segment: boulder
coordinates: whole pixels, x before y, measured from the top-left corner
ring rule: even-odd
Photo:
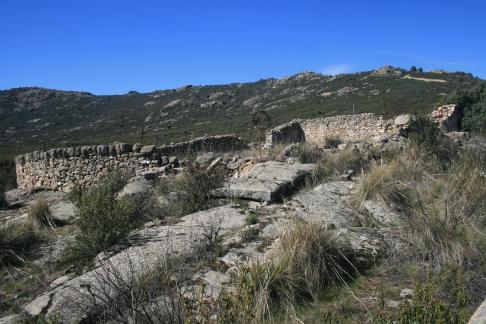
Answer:
[[[119,290],[112,287],[128,282],[132,279],[141,277],[155,270],[163,259],[173,256],[183,257],[197,253],[211,228],[217,229],[220,236],[244,226],[245,215],[240,210],[227,206],[222,206],[182,217],[178,224],[155,226],[137,231],[130,236],[127,242],[128,246],[119,252],[104,259],[98,256],[95,268],[69,280],[60,283],[53,289],[49,289],[29,303],[23,309],[32,316],[43,314],[47,316],[56,315],[62,323],[79,323],[85,321],[98,307],[106,306],[107,301],[117,297]]]
[[[12,314],[14,315],[10,315],[0,318],[0,324],[5,324],[22,323],[23,318],[21,315],[17,314]]]
[[[51,217],[55,222],[57,224],[70,224],[74,222],[77,214],[77,209],[75,205],[71,202],[67,202],[63,201],[64,202],[60,202],[50,205],[49,204],[49,209]]]
[[[5,199],[8,207],[11,208],[18,208],[23,206],[26,204],[27,194],[26,192],[20,189],[14,189],[6,192],[5,193]]]
[[[443,134],[448,137],[452,140],[457,143],[461,143],[468,140],[470,138],[470,134],[467,132],[450,132]]]
[[[371,138],[371,142],[372,144],[385,143],[389,141],[388,137],[386,135],[382,134],[380,135],[378,135]]]
[[[341,249],[351,251],[355,257],[356,266],[359,268],[368,268],[374,265],[379,261],[391,256],[398,256],[409,257],[413,251],[413,245],[402,237],[399,233],[390,229],[380,228],[353,227],[351,228],[344,228],[338,229],[334,232],[334,236]]]
[[[201,154],[196,157],[196,162],[200,165],[207,165],[211,163],[215,158],[216,156],[214,152],[208,152]]]
[[[145,176],[140,175],[134,177],[130,179],[123,189],[122,189],[118,195],[118,197],[122,197],[135,195],[136,194],[145,192],[149,190],[153,187],[153,181],[147,179]]]
[[[149,146],[144,146],[140,149],[140,153],[145,156],[147,156],[152,155],[152,154],[155,150],[155,145],[147,145]]]
[[[142,148],[142,144],[138,143],[137,143],[133,145],[132,149],[134,153],[140,153],[140,152]]]
[[[486,299],[477,309],[469,320],[468,324],[486,324]]]
[[[222,157],[219,157],[217,158],[208,166],[207,171],[210,172],[216,168],[216,167],[222,163],[223,159]]]
[[[170,156],[168,160],[169,164],[170,164],[174,167],[178,167],[179,165],[179,161],[178,157],[174,156]]]
[[[246,174],[237,178],[230,178],[222,187],[212,192],[214,196],[221,197],[231,197],[240,198],[265,202],[276,202],[280,201],[294,192],[310,177],[311,173],[315,166],[314,164],[307,164],[295,163],[291,165],[275,161],[268,161],[254,165]]]
[[[351,191],[354,185],[349,182],[341,181],[333,181],[319,185],[311,190],[296,194],[285,206],[301,218],[310,221],[324,223],[332,228],[351,227],[361,223],[363,216],[354,211],[350,206],[351,196]]]
[[[397,116],[394,121],[394,125],[398,127],[402,127],[406,125],[409,125],[412,120],[412,115],[408,114],[403,114],[398,116]]]
[[[384,225],[389,225],[396,224],[400,222],[402,217],[399,213],[383,202],[374,200],[367,200],[363,202],[363,207],[375,220]]]
[[[413,290],[409,288],[404,288],[406,289],[402,289],[400,293],[400,298],[404,299],[408,299],[412,298],[414,294]]]

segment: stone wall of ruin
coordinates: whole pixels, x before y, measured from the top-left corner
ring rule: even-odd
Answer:
[[[301,124],[307,142],[313,144],[320,146],[325,144],[325,141],[329,138],[337,138],[343,142],[359,142],[384,133],[385,132],[386,124],[382,117],[369,113],[364,114],[336,116],[332,117],[304,120]]]
[[[275,144],[297,143],[305,141],[305,134],[301,126],[302,120],[292,120],[291,122],[280,125],[268,131],[266,135],[266,141],[265,143],[266,147],[270,147]]]
[[[203,151],[230,151],[240,149],[243,145],[241,139],[233,135],[223,135],[195,139],[190,141],[158,147],[150,146],[131,145],[124,143],[116,143],[105,145],[100,145],[54,149],[46,151],[37,151],[16,157],[16,166],[17,184],[20,189],[46,188],[68,192],[75,187],[89,187],[95,183],[112,169],[121,169],[131,173],[137,173],[168,165],[169,157]]]
[[[363,114],[335,116],[331,117],[303,120],[295,120],[289,123],[281,125],[267,132],[266,141],[268,147],[275,144],[286,143],[292,143],[304,141],[320,146],[324,145],[327,138],[338,138],[343,142],[358,142],[384,133],[388,126],[387,122],[380,116],[370,113]]]

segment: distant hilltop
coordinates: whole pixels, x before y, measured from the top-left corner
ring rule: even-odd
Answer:
[[[143,142],[158,145],[187,140],[207,135],[235,133],[246,140],[254,140],[254,134],[251,113],[257,110],[266,110],[274,126],[298,118],[314,118],[356,113],[374,113],[388,115],[397,115],[401,113],[429,114],[444,97],[459,88],[470,88],[484,81],[463,72],[447,72],[443,70],[423,71],[419,68],[406,69],[388,66],[369,71],[331,76],[309,71],[299,73],[279,79],[271,78],[248,83],[234,83],[226,85],[184,86],[177,89],[160,90],[149,93],[130,92],[123,95],[96,95],[86,92],[53,90],[35,87],[0,90],[0,157],[9,157],[38,149],[97,144],[117,140],[140,143],[143,129]]]

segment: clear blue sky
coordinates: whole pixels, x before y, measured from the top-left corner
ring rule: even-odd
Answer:
[[[185,0],[0,0],[0,89],[23,86],[38,86],[69,90],[84,90],[99,94],[124,93],[132,89],[143,92],[177,87],[187,84],[215,84],[252,81],[269,77],[280,77],[305,70],[332,74],[368,70],[386,64],[405,67],[416,65],[428,69],[442,68],[453,71],[462,70],[486,79],[486,0],[400,1],[345,0],[325,1],[297,0],[293,1],[253,0]]]

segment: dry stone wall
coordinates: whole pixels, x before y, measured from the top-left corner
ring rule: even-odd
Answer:
[[[369,113],[367,114],[336,116],[333,117],[305,120],[300,124],[305,134],[306,141],[312,144],[323,145],[328,138],[337,138],[344,142],[359,142],[384,133],[387,125],[382,117]]]
[[[68,192],[77,186],[88,187],[95,183],[112,169],[122,169],[133,174],[161,167],[169,163],[169,157],[193,152],[208,151],[228,151],[240,149],[243,145],[242,140],[234,135],[223,135],[221,136],[204,137],[185,142],[157,147],[153,145],[143,147],[139,144],[131,145],[124,143],[116,143],[105,145],[99,145],[54,149],[46,151],[37,151],[16,157],[16,166],[17,184],[20,189],[46,188]]]
[[[457,104],[448,104],[450,105],[439,106],[436,110],[432,112],[429,116],[439,127],[442,131],[447,132],[456,131],[460,130],[459,129],[460,118],[462,114]]]
[[[281,125],[267,132],[266,141],[268,147],[275,144],[286,143],[292,143],[305,141],[319,146],[324,145],[327,138],[338,138],[344,142],[359,142],[378,135],[385,133],[390,126],[390,123],[384,120],[382,116],[378,116],[371,113],[336,116],[331,117],[305,120],[294,120],[286,124]]]

